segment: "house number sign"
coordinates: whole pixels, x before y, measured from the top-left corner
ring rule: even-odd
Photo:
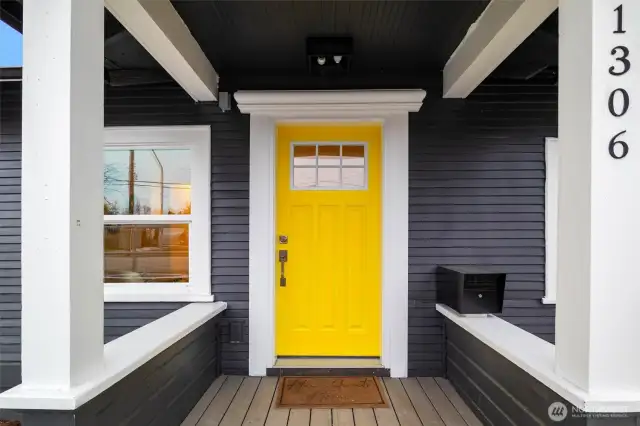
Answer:
[[[617,45],[611,50],[611,54],[614,59],[614,65],[609,67],[609,74],[614,77],[619,77],[628,73],[631,68],[630,51],[628,47],[624,45]],[[610,114],[614,117],[619,118],[625,116],[629,109],[630,103],[630,97],[628,91],[624,88],[620,87],[611,92],[608,99],[608,109]],[[615,159],[623,159],[629,154],[629,145],[621,138],[628,130],[621,130],[610,139],[608,147],[609,155]],[[615,17],[615,28],[612,30],[614,35],[626,34],[624,23],[624,14],[623,3],[614,9]]]

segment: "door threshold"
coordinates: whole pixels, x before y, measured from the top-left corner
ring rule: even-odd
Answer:
[[[383,366],[379,358],[334,357],[278,357],[273,367],[267,369],[267,376],[366,376],[389,377],[391,371]]]
[[[379,358],[373,358],[369,357],[365,358],[349,357],[278,357],[273,367],[288,368],[381,368],[383,367]]]

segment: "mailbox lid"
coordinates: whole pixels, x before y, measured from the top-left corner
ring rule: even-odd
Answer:
[[[507,274],[496,268],[488,266],[470,265],[440,265],[437,267],[461,274],[468,275],[476,274],[480,275],[487,274]]]

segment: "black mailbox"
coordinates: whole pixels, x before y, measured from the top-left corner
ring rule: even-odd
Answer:
[[[502,312],[506,278],[506,274],[488,268],[477,266],[457,266],[446,265],[437,267],[437,302],[449,306],[461,314],[485,314]]]

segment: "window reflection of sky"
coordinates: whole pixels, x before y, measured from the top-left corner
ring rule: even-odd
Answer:
[[[22,67],[23,62],[22,53],[22,34],[15,30],[5,23],[0,20],[0,67]]]
[[[134,214],[190,214],[190,151],[175,149],[135,149],[134,154]],[[130,150],[106,150],[104,154],[104,186],[105,214],[129,214],[129,172]]]

